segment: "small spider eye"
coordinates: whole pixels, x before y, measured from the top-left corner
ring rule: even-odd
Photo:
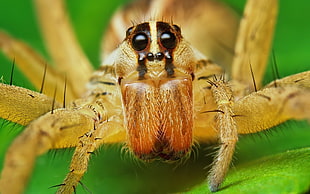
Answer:
[[[131,33],[133,29],[133,27],[131,27],[127,29],[126,33],[126,37],[128,37]]]
[[[177,25],[173,25],[174,30],[175,30],[179,33],[181,33],[181,30],[179,26]]]
[[[140,51],[146,48],[148,44],[148,38],[146,34],[143,33],[139,33],[135,35],[132,40],[132,44],[133,48],[137,51]]]
[[[176,47],[176,37],[173,33],[169,32],[163,32],[160,37],[161,44],[166,48],[168,49],[172,49]]]

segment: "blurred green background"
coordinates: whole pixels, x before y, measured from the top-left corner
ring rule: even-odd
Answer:
[[[111,145],[102,147],[91,159],[88,171],[82,181],[93,193],[171,193],[189,191],[194,187],[202,183],[207,175],[207,170],[203,169],[210,164],[210,153],[215,151],[206,145],[201,145],[197,156],[178,166],[157,162],[150,164],[144,164],[138,163],[121,151],[121,145]],[[310,27],[309,23],[310,13],[310,4],[309,0],[289,1],[281,0],[280,5],[280,12],[274,40],[274,48],[279,68],[280,75],[284,76],[304,71],[310,69]],[[293,122],[286,123],[273,130],[257,134],[244,136],[240,138],[235,156],[234,164],[238,169],[238,165],[246,163],[262,157],[270,155],[304,147],[310,147],[310,126],[305,122]],[[102,34],[112,13],[119,5],[123,4],[125,0],[104,1],[100,0],[67,0],[69,11],[80,43],[93,64],[97,67],[100,63],[99,58],[99,47]],[[35,18],[32,1],[28,0],[0,0],[0,29],[5,30],[17,38],[26,41],[34,48],[47,57]],[[61,183],[67,172],[73,149],[52,151],[38,158],[36,167],[26,193],[54,193],[57,189],[48,187]],[[22,129],[19,125],[0,120],[0,163],[2,167],[5,150],[12,140]],[[0,79],[8,83],[10,79],[11,62],[0,53]],[[34,89],[30,84],[16,68],[14,75],[14,84],[28,88]],[[245,0],[224,0],[241,14]],[[266,83],[273,79],[270,64],[265,77]],[[77,189],[77,193],[89,193],[80,185]]]

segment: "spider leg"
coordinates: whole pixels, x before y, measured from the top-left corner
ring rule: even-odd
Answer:
[[[276,81],[277,87],[274,86],[275,83],[268,84],[268,87],[262,90],[251,94],[235,102],[235,104],[233,108],[236,115],[241,115],[235,118],[238,128],[238,133],[252,133],[268,129],[279,124],[291,119],[308,119],[310,122],[310,101],[309,72],[304,72],[297,75],[290,76]],[[309,87],[302,87],[307,86]]]
[[[235,148],[236,143],[238,140],[238,133],[236,124],[234,120],[234,115],[232,107],[233,105],[233,99],[232,92],[229,86],[222,80],[218,80],[210,81],[212,93],[217,105],[216,126],[219,133],[220,148],[216,156],[209,175],[208,179],[209,183],[209,187],[212,192],[218,191],[218,188],[223,181],[226,174],[229,168]]]
[[[265,88],[270,87],[279,87],[292,86],[306,88],[310,88],[310,71],[307,71],[303,72],[292,75],[279,79],[275,80],[267,85],[266,84]]]
[[[123,141],[125,137],[125,134],[118,136],[120,134],[116,131],[110,134],[108,131],[114,128],[122,128],[117,123],[113,122],[106,122],[96,127],[91,131],[86,133],[80,137],[79,142],[73,155],[70,167],[70,171],[67,175],[57,192],[58,193],[73,193],[77,185],[86,171],[88,166],[88,162],[92,153],[102,144],[107,142],[108,138],[113,140],[108,143],[118,142]]]
[[[286,121],[290,119],[308,119],[310,122],[310,93],[309,86],[310,80],[309,71],[287,77],[276,81],[276,88],[274,82],[270,83],[267,88],[251,94],[240,99],[241,100],[234,101],[231,89],[226,83],[221,80],[210,81],[212,93],[217,105],[216,127],[219,133],[219,139],[221,144],[212,167],[208,178],[211,191],[217,191],[219,186],[222,182],[229,168],[235,148],[235,145],[238,140],[238,134],[253,133],[267,129]]]
[[[29,124],[29,126],[23,131],[21,135],[16,138],[8,150],[1,175],[0,184],[0,193],[21,193],[27,183],[30,174],[37,156],[42,154],[48,150],[51,149],[74,147],[80,146],[80,140],[86,133],[94,128],[94,119],[98,114],[87,106],[85,108],[79,109],[58,109],[46,114]],[[106,136],[105,143],[119,141],[122,136],[118,132],[122,132],[120,127],[116,127],[110,123],[111,127],[114,127],[101,132]]]
[[[93,119],[87,115],[81,114],[77,111],[55,110],[54,114],[48,113],[33,122],[23,131],[21,135],[16,138],[8,150],[4,162],[4,168],[2,169],[0,183],[0,193],[21,193],[27,182],[37,156],[53,148],[62,148],[76,146],[78,142],[78,137],[82,135],[93,127]]]
[[[60,70],[60,72],[67,72],[67,77],[68,83],[72,88],[72,89],[77,96],[81,96],[86,88],[80,86],[85,86],[87,82],[88,82],[93,70],[92,66],[84,54],[77,41],[73,32],[68,16],[65,11],[65,6],[63,0],[36,0],[35,3],[37,12],[43,35],[46,41],[45,42],[53,61],[56,66],[56,68]]]
[[[29,124],[29,122],[50,111],[54,108],[55,109],[61,107],[60,103],[56,102],[53,98],[47,96],[27,89],[15,86],[12,86],[0,83],[0,92],[1,96],[0,101],[0,117],[2,118],[25,126]]]
[[[25,43],[12,37],[4,32],[0,30],[0,50],[9,58],[16,61],[16,63],[19,68],[26,76],[37,89],[40,90],[42,83],[44,72],[46,70],[46,75],[44,78],[44,85],[43,92],[48,96],[53,96],[55,85],[57,85],[57,93],[56,98],[60,103],[63,99],[63,90],[65,82],[65,78],[64,74],[59,73],[57,70],[46,64],[46,60],[38,53]],[[66,96],[67,100],[72,100],[77,97],[76,93],[73,91],[71,86],[67,82],[68,88],[67,86]]]
[[[263,75],[265,72],[266,63],[269,55],[270,47],[272,40],[274,28],[276,22],[276,18],[277,14],[278,4],[277,0],[264,0],[258,1],[252,0],[248,0],[245,8],[244,15],[241,21],[237,39],[235,49],[235,57],[233,61],[232,68],[232,80],[233,80],[240,84],[241,89],[238,92],[234,91],[234,93],[241,93],[238,95],[243,96],[248,93],[254,91],[254,87],[251,73],[250,64],[252,67],[254,76],[257,87],[260,88],[263,77]]]

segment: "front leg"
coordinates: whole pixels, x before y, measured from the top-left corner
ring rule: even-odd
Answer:
[[[48,113],[33,122],[25,129],[21,135],[16,138],[8,150],[5,158],[4,165],[1,173],[0,186],[0,193],[5,194],[17,194],[22,192],[27,183],[37,156],[38,156],[53,148],[58,148],[73,147],[77,145],[77,138],[93,128],[93,120],[92,118],[77,111],[59,110],[54,110],[54,114]]]
[[[222,80],[215,80],[212,82],[208,82],[212,85],[211,88],[212,93],[217,105],[217,110],[216,121],[217,129],[219,134],[220,148],[213,163],[208,179],[209,183],[209,187],[212,192],[217,191],[220,185],[223,181],[228,170],[230,165],[235,148],[236,143],[238,140],[238,133],[235,121],[234,120],[234,114],[232,109],[233,103],[233,99],[232,92],[229,86]]]
[[[0,193],[5,194],[17,194],[22,192],[27,183],[36,159],[36,157],[51,149],[73,147],[77,147],[72,161],[69,182],[65,180],[65,184],[72,185],[71,189],[77,184],[87,168],[90,153],[96,148],[103,143],[111,143],[120,142],[125,140],[125,134],[124,129],[117,118],[110,118],[108,122],[99,122],[102,124],[97,127],[96,124],[98,120],[95,121],[96,111],[87,107],[80,109],[60,109],[56,110],[52,113],[47,113],[31,123],[13,143],[8,150],[6,156],[3,169],[2,168],[0,183]]]
[[[61,194],[62,193],[75,193],[76,186],[80,181],[87,169],[89,160],[91,155],[98,147],[104,143],[110,143],[122,141],[124,136],[124,131],[119,130],[123,128],[120,124],[116,122],[111,121],[107,122],[99,123],[95,124],[93,129],[85,134],[79,138],[79,142],[76,148],[72,158],[70,167],[70,171],[67,175],[62,184],[55,186],[59,186],[57,193]]]

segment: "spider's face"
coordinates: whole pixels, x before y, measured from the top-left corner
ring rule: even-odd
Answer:
[[[181,30],[178,26],[163,22],[153,21],[149,21],[129,28],[126,33],[126,38],[120,46],[121,53],[119,54],[120,58],[116,65],[116,73],[120,79],[133,80],[141,80],[150,79],[157,80],[182,76],[193,75],[194,61],[193,57],[193,52],[187,42],[182,39]]]
[[[163,22],[154,22],[143,23],[128,29],[126,34],[126,38],[120,46],[118,58],[115,63],[116,67],[116,73],[121,87],[125,119],[128,137],[128,144],[132,151],[140,158],[146,160],[157,158],[161,158],[165,160],[176,160],[180,158],[189,151],[192,144],[193,112],[192,89],[193,70],[195,65],[195,61],[191,47],[183,39],[181,35],[181,31],[178,26]]]

